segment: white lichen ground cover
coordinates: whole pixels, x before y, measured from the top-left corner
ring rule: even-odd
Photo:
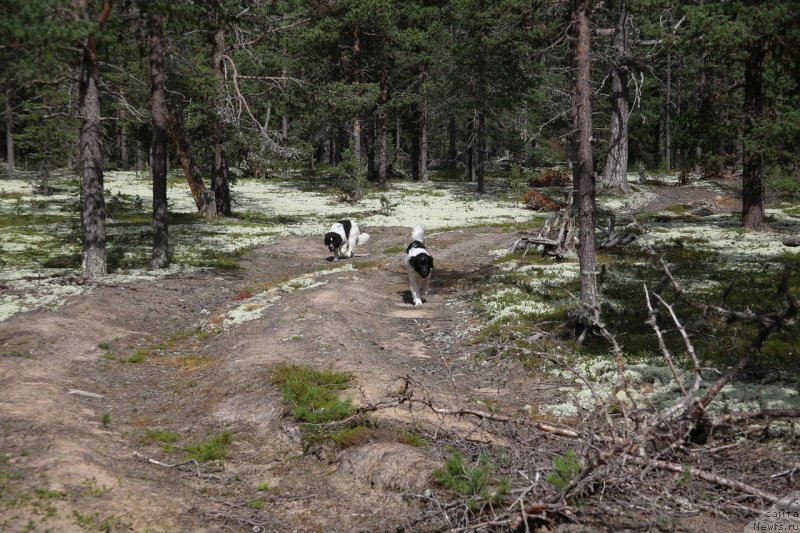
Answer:
[[[104,183],[106,191],[108,254],[125,266],[111,271],[109,282],[148,279],[190,270],[217,254],[239,254],[274,241],[277,235],[322,235],[334,221],[343,216],[355,218],[362,227],[410,226],[422,224],[429,228],[450,228],[481,224],[523,221],[535,216],[518,204],[493,195],[479,195],[473,192],[475,185],[462,183],[392,183],[388,191],[370,194],[358,204],[342,204],[329,192],[309,192],[300,190],[301,182],[239,179],[232,186],[234,217],[205,221],[196,216],[196,209],[188,185],[176,174],[168,184],[168,200],[172,217],[169,234],[173,265],[167,272],[146,271],[150,250],[148,237],[152,193],[148,174],[132,172],[106,172]],[[81,234],[79,212],[79,181],[74,178],[53,178],[47,182],[56,192],[50,196],[34,195],[34,175],[22,173],[16,179],[0,178],[0,215],[4,228],[0,235],[0,321],[20,312],[44,307],[52,308],[62,304],[67,297],[91,290],[91,286],[75,284],[80,272],[76,269],[57,268],[51,263],[70,257],[74,264],[81,251]]]
[[[660,223],[655,220],[642,221],[648,235],[630,246],[643,248],[647,242],[657,250],[666,245],[711,252],[712,261],[706,266],[709,274],[718,269],[757,272],[767,276],[781,271],[784,260],[800,261],[800,255],[780,243],[786,235],[800,234],[800,217],[794,214],[796,207],[784,209],[767,209],[768,225],[766,230],[746,232],[741,229],[738,214],[720,214],[696,220],[675,219]],[[505,250],[496,250],[491,253],[498,257],[500,272],[487,281],[493,292],[481,293],[477,308],[485,315],[487,328],[497,322],[507,322],[520,329],[535,324],[564,304],[563,300],[553,301],[554,294],[561,298],[577,290],[578,263],[523,264],[506,256]],[[576,417],[581,409],[592,409],[599,398],[603,402],[617,382],[616,358],[610,353],[604,356],[579,358],[569,363],[592,382],[596,397],[581,377],[570,372],[554,370],[554,377],[567,380],[570,384],[562,389],[564,398],[539,408],[540,413],[561,417]],[[736,382],[726,386],[709,408],[712,414],[746,410],[756,411],[766,408],[800,408],[800,395],[795,377],[781,374],[756,382]],[[663,361],[642,362],[632,356],[625,369],[632,399],[621,393],[623,401],[643,407],[660,408],[678,401],[680,389]],[[598,199],[598,204],[619,214],[632,213],[649,202],[655,193],[643,189],[624,199],[615,197]],[[711,279],[687,279],[679,281],[690,294],[719,296],[726,283]],[[620,276],[636,276],[636,272],[622,266],[609,268],[608,279]],[[653,268],[652,262],[637,260],[626,265],[638,269]],[[690,383],[691,374],[685,371],[682,376],[684,383]],[[710,374],[704,377],[713,383],[714,376]],[[800,423],[794,429],[800,433]]]

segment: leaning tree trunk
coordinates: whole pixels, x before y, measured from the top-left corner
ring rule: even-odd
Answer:
[[[578,136],[576,164],[577,191],[579,198],[577,203],[580,226],[579,232],[580,290],[580,302],[586,306],[594,306],[597,301],[595,236],[594,232],[595,212],[595,178],[592,147],[591,86],[590,88],[591,71],[590,0],[573,0],[573,19],[577,30],[576,47],[576,111]]]
[[[176,151],[188,182],[199,213],[205,218],[212,218],[216,216],[216,205],[214,192],[207,189],[202,179],[201,171],[196,163],[190,143],[183,126],[183,113],[179,106],[173,105],[169,107],[169,123],[170,132],[176,147]]]
[[[159,13],[152,13],[149,18],[151,90],[151,109],[153,129],[151,144],[151,167],[153,191],[153,245],[150,265],[151,269],[163,269],[169,267],[168,238],[167,184],[167,144],[168,112],[166,100],[166,77],[164,61],[163,32],[163,16]]]
[[[83,48],[82,59],[79,75],[79,111],[81,119],[79,138],[82,167],[82,194],[83,198],[82,223],[84,234],[82,268],[84,279],[93,280],[106,276],[107,271],[106,261],[105,208],[103,182],[102,134],[101,111],[98,84],[97,47],[96,37],[90,34]],[[110,0],[106,0],[102,11],[97,20],[101,24],[105,21],[110,10]]]
[[[742,199],[742,223],[745,228],[757,228],[764,224],[764,212],[763,201],[764,197],[763,166],[761,153],[754,147],[752,142],[745,142]],[[752,140],[753,131],[763,114],[763,65],[765,54],[764,47],[762,42],[751,43],[746,61],[744,81],[745,87],[744,103],[745,109],[745,139]]]
[[[610,136],[602,182],[605,189],[619,189],[626,192],[630,190],[627,181],[628,149],[629,98],[628,87],[628,61],[630,57],[630,45],[628,33],[630,26],[630,15],[623,3],[614,37],[613,45],[615,53],[614,63],[611,70],[612,89],[610,97],[611,109]]]
[[[13,93],[9,88],[6,92],[5,113],[6,140],[7,158],[7,172],[10,177],[15,171],[15,150],[13,136],[13,110],[11,101]]]
[[[225,216],[232,215],[229,179],[229,170],[227,160],[223,148],[226,135],[221,120],[218,116],[215,128],[215,137],[213,176],[213,181],[217,214]],[[212,35],[212,56],[214,72],[218,85],[217,105],[221,105],[221,100],[223,96],[224,82],[225,31],[222,25],[220,7],[217,2],[212,2],[212,23],[215,29]]]

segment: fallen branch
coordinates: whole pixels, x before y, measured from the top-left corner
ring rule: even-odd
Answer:
[[[200,469],[198,461],[194,459],[189,460],[173,464],[166,463],[146,456],[138,452],[134,451],[133,453],[134,457],[140,460],[153,464],[167,468],[174,468],[188,464],[194,464],[195,468],[196,468],[198,477],[200,476]]]
[[[104,397],[102,394],[94,393],[77,389],[68,389],[67,394],[80,396],[89,398],[94,399],[103,399]]]
[[[734,424],[744,420],[768,418],[796,418],[800,417],[800,409],[763,409],[765,410],[754,412],[741,412],[733,413],[718,417],[713,420],[713,425],[716,426],[724,424]]]
[[[777,502],[780,498],[775,495],[761,490],[741,482],[701,470],[691,465],[684,465],[658,460],[647,459],[635,456],[626,456],[624,461],[633,463],[640,466],[651,467],[681,473],[686,473],[712,483],[730,488],[762,498],[773,503]]]

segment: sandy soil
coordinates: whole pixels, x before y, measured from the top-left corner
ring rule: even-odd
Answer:
[[[247,302],[235,296],[246,289],[255,293],[306,273],[335,268],[318,238],[293,238],[251,254],[239,271],[99,288],[56,311],[24,313],[0,324],[0,390],[1,446],[12,478],[6,492],[16,496],[43,488],[65,494],[48,499],[49,513],[19,502],[3,508],[0,526],[21,531],[31,520],[37,529],[69,530],[110,525],[119,529],[166,531],[261,527],[265,530],[353,530],[400,523],[409,509],[399,494],[423,490],[439,460],[430,452],[397,443],[374,443],[340,456],[331,452],[303,453],[299,432],[269,377],[270,369],[282,362],[346,372],[355,377],[357,403],[381,401],[402,387],[407,375],[434,394],[456,401],[478,395],[508,396],[520,405],[534,401],[536,392],[512,369],[482,373],[460,341],[471,319],[460,288],[492,260],[487,251],[507,246],[510,237],[492,229],[453,231],[428,236],[437,263],[428,303],[417,309],[409,304],[408,284],[399,253],[383,254],[385,247],[402,245],[408,240],[406,227],[371,230],[372,238],[351,262],[359,268],[326,276],[324,285],[286,293],[258,319],[245,322],[206,337],[224,313]],[[145,438],[147,428],[167,429],[180,435],[180,442],[194,442],[227,429],[234,436],[228,460],[217,466],[169,468],[148,462],[134,453],[166,463],[180,462],[181,454],[169,454]],[[119,361],[141,349],[151,353],[143,363],[131,364]],[[405,425],[408,415],[389,410],[378,415]],[[267,502],[262,510],[249,508],[245,504],[259,497]],[[75,389],[103,397],[70,394]],[[110,414],[110,424],[101,424],[102,413]],[[268,491],[255,490],[268,482]]]
[[[488,369],[472,353],[479,349],[464,342],[466,329],[475,324],[464,292],[493,260],[487,251],[507,247],[514,237],[507,229],[490,228],[450,231],[427,236],[436,260],[429,301],[418,309],[409,304],[408,282],[398,254],[382,250],[408,242],[408,228],[369,229],[372,238],[350,262],[358,268],[326,276],[324,285],[286,292],[259,318],[213,333],[225,313],[247,302],[236,296],[247,290],[256,294],[304,274],[342,266],[329,262],[321,238],[293,237],[249,255],[239,271],[193,275],[131,285],[103,286],[55,311],[27,312],[0,323],[0,496],[0,530],[213,531],[373,531],[401,526],[415,504],[403,495],[422,493],[430,484],[432,470],[443,463],[436,451],[392,442],[376,442],[339,452],[322,446],[305,453],[299,430],[269,378],[270,370],[282,362],[346,372],[353,376],[355,401],[362,404],[391,398],[409,376],[431,395],[456,406],[478,397],[491,397],[511,413],[552,398],[554,384],[534,383],[514,362],[498,362]],[[146,438],[146,429],[162,428],[179,434],[179,447],[227,430],[234,438],[224,463],[168,467],[184,459]],[[414,421],[406,410],[382,410],[377,418],[401,427]],[[120,361],[141,349],[148,351],[147,360],[134,364]]]

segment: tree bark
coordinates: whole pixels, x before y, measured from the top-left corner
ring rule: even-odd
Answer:
[[[377,168],[378,187],[383,189],[386,185],[386,181],[388,176],[388,106],[389,98],[388,67],[384,61],[381,76],[381,94],[376,116],[375,138],[375,146],[378,170]]]
[[[103,182],[103,163],[101,111],[98,84],[97,43],[95,35],[90,35],[83,46],[81,67],[79,73],[79,111],[81,119],[79,138],[82,169],[82,193],[83,197],[82,224],[84,233],[83,246],[82,272],[85,279],[91,281],[107,275],[106,255],[105,208]],[[97,20],[101,26],[108,16],[111,7],[110,0],[105,0],[102,11]],[[81,18],[88,21],[86,1],[80,3],[83,13]]]
[[[456,151],[456,136],[457,132],[456,123],[456,119],[454,115],[451,115],[449,119],[448,130],[449,143],[448,160],[448,167],[451,172],[456,170],[457,149]]]
[[[665,124],[665,159],[666,171],[670,172],[672,168],[672,155],[671,122],[671,81],[672,61],[671,50],[668,50],[667,56],[666,89],[666,101]]]
[[[169,264],[168,214],[167,209],[167,143],[168,113],[166,99],[166,75],[164,62],[163,29],[163,16],[159,13],[151,13],[149,17],[150,63],[151,85],[151,112],[153,129],[151,143],[151,167],[153,194],[153,244],[150,268],[155,269],[167,268]]]
[[[288,142],[289,117],[285,113],[282,117],[282,142],[287,145]],[[287,179],[289,177],[288,164],[288,159],[284,159],[281,175],[283,179]]]
[[[594,306],[597,298],[595,235],[594,231],[595,215],[595,175],[593,161],[592,141],[591,69],[590,0],[573,0],[573,20],[577,29],[576,44],[576,112],[578,136],[576,166],[579,223],[580,297],[581,303],[587,306]]]
[[[7,156],[6,160],[7,164],[7,172],[9,176],[13,175],[15,171],[15,149],[13,137],[13,114],[12,101],[13,91],[9,89],[6,91],[5,114],[6,140],[6,150]]]
[[[485,189],[486,148],[485,123],[485,113],[482,107],[478,112],[477,139],[477,148],[476,146],[477,156],[475,162],[476,166],[477,192],[484,193]]]
[[[418,160],[419,170],[418,172],[419,180],[426,181],[428,177],[427,171],[428,161],[428,126],[427,121],[428,117],[427,108],[427,103],[424,97],[423,98],[420,107],[419,140],[419,156]]]
[[[416,121],[417,115],[416,110],[413,110],[412,115],[411,142],[410,166],[411,166],[412,181],[419,181],[420,177],[419,170],[420,172],[420,130],[412,125]]]
[[[201,172],[196,162],[190,143],[183,126],[183,112],[178,106],[172,105],[169,109],[169,123],[170,133],[176,146],[176,151],[188,182],[199,213],[205,218],[213,218],[216,214],[216,203],[214,197],[214,192],[207,189],[203,181]]]
[[[763,164],[761,153],[749,143],[745,141],[742,199],[742,223],[745,228],[758,228],[764,224],[764,212],[763,201],[764,197]],[[748,51],[748,56],[745,63],[744,98],[745,127],[744,131],[745,139],[749,141],[755,127],[762,117],[763,113],[763,66],[765,54],[763,42],[758,41],[751,44]]]
[[[478,101],[477,150],[476,172],[477,184],[477,192],[484,193],[485,189],[486,147],[485,124],[485,112],[487,104],[486,86],[487,82],[486,77],[486,62],[484,46],[485,32],[481,29],[479,37],[478,78]],[[483,7],[481,2],[481,11]]]
[[[229,170],[226,157],[223,148],[226,134],[221,120],[219,117],[215,128],[216,134],[214,151],[213,178],[213,185],[217,211],[219,215],[228,216],[232,215],[229,180]],[[214,73],[218,83],[218,92],[217,99],[221,100],[223,95],[224,79],[225,30],[222,24],[221,7],[218,1],[212,2],[211,20],[214,31],[212,35],[212,57]]]
[[[614,36],[613,45],[615,52],[614,63],[611,68],[611,76],[612,84],[610,98],[611,107],[610,138],[602,181],[604,188],[609,189],[619,189],[626,192],[630,190],[627,182],[629,102],[628,80],[630,51],[629,30],[631,23],[631,17],[622,1],[619,18]]]

